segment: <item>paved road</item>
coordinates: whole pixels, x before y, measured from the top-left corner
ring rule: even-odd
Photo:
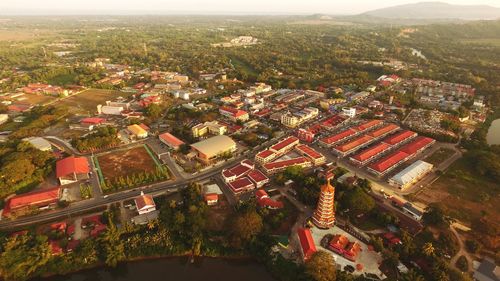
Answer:
[[[232,165],[236,162],[240,161],[245,157],[241,156],[230,160],[221,165],[198,174],[188,179],[177,179],[174,181],[158,183],[113,194],[105,197],[95,198],[74,203],[65,208],[41,213],[36,215],[18,218],[14,220],[10,220],[0,221],[0,230],[14,230],[22,228],[32,224],[41,223],[70,218],[75,215],[90,211],[100,207],[130,199],[132,199],[140,195],[141,190],[142,191],[147,194],[160,194],[166,192],[172,192],[184,187],[191,182],[204,180],[219,174],[221,170]]]

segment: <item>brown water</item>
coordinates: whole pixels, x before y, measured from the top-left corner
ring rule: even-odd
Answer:
[[[486,138],[488,144],[491,145],[500,145],[500,119],[495,119],[491,124],[488,130]]]
[[[119,265],[115,268],[97,268],[84,271],[63,276],[59,276],[38,280],[49,281],[151,281],[155,280],[170,281],[212,281],[275,281],[275,279],[268,273],[263,265],[251,260],[231,260],[211,258],[203,258],[192,264],[188,262],[187,258],[168,258],[164,259],[145,260],[126,263]]]

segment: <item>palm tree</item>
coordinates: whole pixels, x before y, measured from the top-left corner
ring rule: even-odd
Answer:
[[[431,256],[434,255],[435,249],[432,244],[431,242],[428,242],[424,244],[422,248],[422,253],[427,256]]]
[[[409,271],[401,275],[399,281],[425,281],[425,280],[422,276],[412,269],[409,270]]]

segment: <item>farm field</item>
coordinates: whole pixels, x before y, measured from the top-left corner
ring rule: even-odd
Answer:
[[[104,179],[111,179],[123,176],[140,173],[145,171],[148,172],[152,172],[156,170],[157,165],[143,146],[139,146],[124,151],[120,150],[97,157]]]
[[[83,113],[87,115],[88,111],[95,112],[97,109],[97,105],[102,104],[104,105],[106,101],[110,100],[112,101],[119,97],[127,98],[134,93],[126,93],[114,90],[94,89],[88,89],[76,95],[71,96],[57,103],[57,105],[61,106],[65,106],[69,107],[70,111],[77,113]]]
[[[164,180],[170,179],[170,174],[168,168],[162,165],[146,145],[142,145],[124,150],[119,150],[92,158],[97,169],[97,172],[101,182],[101,187],[104,193],[108,193],[136,187]]]

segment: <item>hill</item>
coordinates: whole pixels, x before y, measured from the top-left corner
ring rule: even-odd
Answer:
[[[500,19],[500,8],[484,5],[453,5],[441,2],[421,2],[421,3],[401,5],[397,6],[369,11],[362,14],[364,16],[394,19],[422,19],[426,20],[445,19],[477,20],[483,20]]]

